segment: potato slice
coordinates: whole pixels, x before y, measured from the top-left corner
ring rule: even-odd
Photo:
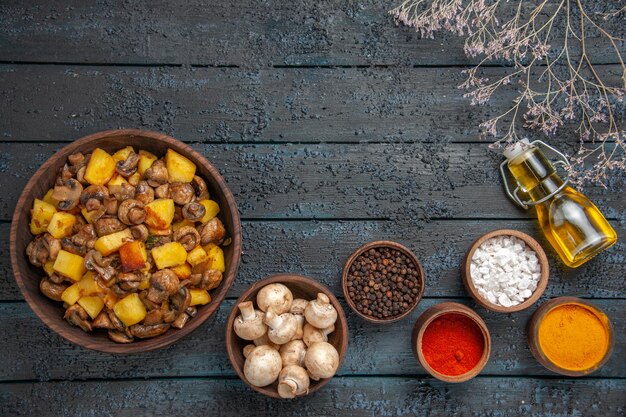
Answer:
[[[61,298],[64,302],[71,306],[75,304],[81,297],[81,292],[77,282],[63,291]]]
[[[128,181],[122,176],[117,173],[115,173],[111,179],[106,184],[108,187],[113,186],[125,184],[128,184]]]
[[[140,241],[132,241],[126,243],[119,248],[119,253],[123,271],[128,272],[141,269],[145,267],[147,259],[147,255],[145,245]]]
[[[189,252],[188,251],[187,258],[187,262],[193,266],[194,266],[206,260],[208,256],[206,252],[201,246],[197,246]]]
[[[52,236],[58,239],[64,238],[72,235],[72,230],[74,226],[77,221],[76,217],[72,214],[63,211],[54,213],[48,225],[47,230]]]
[[[46,232],[49,224],[57,210],[55,206],[46,202],[43,200],[35,199],[33,205],[31,212],[31,216],[30,229],[31,233],[35,235],[40,234]]]
[[[104,307],[104,302],[100,297],[96,296],[83,296],[77,301],[80,306],[87,312],[92,319],[95,319]]]
[[[185,263],[174,267],[169,268],[178,276],[178,278],[181,280],[189,278],[191,274],[191,266],[187,263]]]
[[[84,179],[91,184],[96,185],[105,185],[111,178],[115,172],[116,162],[107,152],[97,147],[93,152],[85,170]]]
[[[152,249],[151,254],[158,269],[162,269],[171,267],[181,265],[187,260],[187,252],[181,244],[177,242],[170,242]]]
[[[133,293],[120,300],[116,303],[113,310],[116,315],[127,327],[138,323],[146,317],[146,310],[144,305],[137,293]]]
[[[211,301],[211,297],[207,290],[201,289],[190,289],[189,291],[191,296],[191,300],[190,304],[191,306],[198,305],[203,305],[207,304]]]
[[[121,161],[125,161],[132,152],[135,152],[133,147],[132,146],[128,146],[120,149],[113,154],[112,157],[116,162]]]
[[[54,190],[53,188],[50,188],[46,193],[43,198],[42,200],[47,203],[55,207],[56,208],[58,203],[59,202],[51,197],[51,196]]]
[[[114,252],[119,250],[126,242],[134,240],[132,234],[129,228],[125,229],[108,235],[102,236],[96,240],[94,248],[99,251],[103,256],[107,256]]]
[[[192,181],[196,171],[196,167],[194,163],[187,158],[169,148],[165,157],[166,166],[168,173],[170,183],[179,182],[190,182]]]
[[[164,229],[169,228],[174,217],[175,211],[175,204],[173,199],[156,199],[145,206],[146,216],[145,222],[147,226],[157,229]]]
[[[225,271],[225,263],[223,250],[218,246],[211,243],[203,246],[203,248],[207,254],[207,258],[205,261],[207,268],[205,269],[214,269],[223,272]]]
[[[218,203],[212,200],[205,199],[198,202],[205,207],[206,211],[205,214],[200,221],[204,224],[214,218],[219,213],[220,209]]]
[[[143,175],[145,171],[151,167],[154,162],[158,159],[155,155],[149,152],[142,150],[139,151],[138,172],[141,175]]]
[[[60,250],[53,266],[54,271],[59,274],[75,281],[79,281],[87,271],[84,264],[84,258],[78,255],[68,252],[64,250]]]

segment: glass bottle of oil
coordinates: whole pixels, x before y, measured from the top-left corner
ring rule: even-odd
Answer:
[[[504,152],[506,159],[501,168],[507,191],[514,201],[525,208],[536,206],[539,225],[548,240],[566,265],[573,268],[578,267],[600,252],[614,244],[617,240],[616,233],[597,207],[584,195],[568,185],[567,179],[563,180],[558,174],[554,166],[536,144],[541,144],[555,152],[562,158],[554,164],[569,165],[563,154],[539,141],[530,143],[525,139],[507,148]],[[509,190],[504,169],[505,164],[518,186],[512,194]],[[529,197],[529,201],[521,201],[518,192],[523,192]]]

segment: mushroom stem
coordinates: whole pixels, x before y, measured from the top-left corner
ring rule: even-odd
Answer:
[[[239,304],[238,307],[241,312],[241,315],[244,321],[248,321],[252,320],[256,317],[256,313],[254,309],[253,304],[251,301],[247,301]]]

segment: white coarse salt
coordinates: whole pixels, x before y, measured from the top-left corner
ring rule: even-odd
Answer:
[[[470,267],[470,276],[474,285],[481,297],[493,304],[505,307],[511,307],[519,304],[530,297],[537,287],[541,274],[541,267],[536,253],[519,238],[512,236],[497,236],[483,242],[475,251],[472,257]]]

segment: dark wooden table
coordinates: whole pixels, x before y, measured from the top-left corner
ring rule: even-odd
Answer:
[[[458,266],[472,240],[489,230],[507,227],[525,231],[540,239],[532,211],[522,212],[506,198],[496,169],[501,157],[478,138],[477,125],[482,118],[502,110],[512,98],[503,93],[487,107],[472,108],[457,87],[462,67],[473,63],[462,54],[462,41],[449,35],[422,41],[409,29],[395,26],[386,12],[396,1],[235,0],[226,2],[195,0],[111,1],[53,0],[43,1],[3,0],[0,4],[0,226],[0,415],[211,415],[234,416],[260,415],[333,416],[450,415],[498,416],[523,414],[559,416],[624,415],[626,392],[625,337],[626,205],[624,176],[612,176],[607,188],[587,187],[587,194],[600,206],[618,232],[620,243],[578,270],[567,270],[551,255],[551,280],[542,301],[559,295],[575,295],[591,299],[612,318],[617,339],[612,359],[599,371],[588,378],[570,379],[549,373],[534,360],[527,347],[524,327],[534,309],[510,315],[491,313],[477,306],[462,287]],[[237,197],[244,226],[244,254],[240,274],[218,313],[189,337],[164,350],[129,356],[112,356],[75,347],[42,325],[26,305],[13,280],[8,253],[9,222],[20,191],[35,169],[66,143],[93,132],[120,127],[160,130],[191,144],[220,169]],[[349,312],[350,342],[347,357],[337,376],[320,393],[294,401],[274,401],[252,392],[234,375],[223,346],[225,317],[242,291],[261,277],[278,272],[297,272],[316,278],[340,295],[340,270],[345,259],[360,244],[385,237],[412,247],[427,271],[425,298],[411,316],[390,326],[369,325]],[[474,306],[490,327],[494,351],[482,375],[461,385],[444,384],[426,376],[411,354],[410,333],[416,318],[428,307],[447,299]],[[621,71],[607,50],[596,47],[594,57],[605,75],[618,79]],[[551,142],[565,151],[575,150],[576,138],[567,129]]]

